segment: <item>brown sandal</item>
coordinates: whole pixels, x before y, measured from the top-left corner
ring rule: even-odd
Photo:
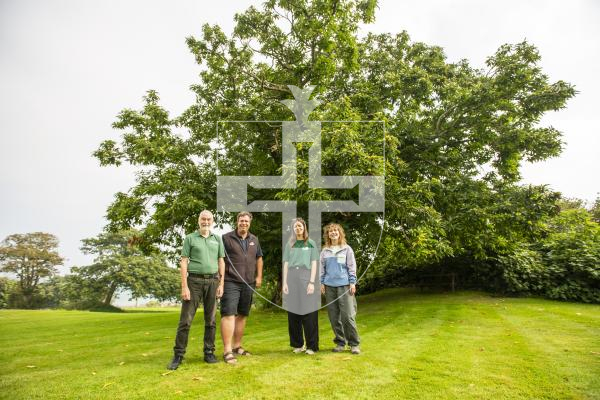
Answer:
[[[229,364],[233,364],[237,363],[237,360],[234,355],[233,352],[226,352],[228,353],[224,353],[223,358],[225,363]]]
[[[249,356],[252,354],[241,347],[237,347],[232,350],[234,354],[238,355]]]

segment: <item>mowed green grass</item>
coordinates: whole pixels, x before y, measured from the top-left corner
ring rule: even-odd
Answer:
[[[600,306],[531,299],[499,298],[480,293],[425,294],[404,290],[386,290],[359,298],[358,326],[362,339],[362,355],[332,353],[332,336],[326,313],[319,313],[321,352],[314,356],[291,354],[288,341],[286,313],[253,311],[247,327],[245,345],[254,355],[240,359],[236,367],[224,364],[208,365],[202,361],[201,340],[203,329],[201,312],[196,317],[185,361],[177,371],[169,372],[165,368],[171,356],[178,315],[177,309],[114,313],[44,310],[40,311],[0,310],[0,397],[8,399],[181,399],[200,398],[223,399],[237,398],[334,399],[391,398],[436,399],[600,399]],[[222,347],[218,336],[217,351],[220,357]]]

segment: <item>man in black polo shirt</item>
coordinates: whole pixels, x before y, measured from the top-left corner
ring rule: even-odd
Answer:
[[[260,288],[262,282],[263,256],[258,238],[249,232],[252,216],[250,212],[240,212],[237,217],[237,229],[222,236],[226,254],[225,261],[224,289],[221,301],[221,331],[224,347],[224,359],[229,365],[236,362],[235,355],[251,355],[242,346],[242,340],[247,318],[251,307],[254,288]]]
[[[204,362],[216,364],[217,360],[214,354],[216,330],[216,298],[222,296],[223,286],[219,278],[223,276],[225,267],[224,262],[224,247],[221,237],[211,232],[213,224],[213,216],[210,211],[205,210],[200,213],[198,221],[200,229],[186,236],[183,246],[180,264],[182,283],[182,304],[180,317],[174,349],[174,357],[167,367],[171,370],[176,370],[183,360],[188,341],[189,330],[200,302],[204,304]]]

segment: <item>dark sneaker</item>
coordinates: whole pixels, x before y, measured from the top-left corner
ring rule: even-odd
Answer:
[[[345,350],[345,346],[341,345],[338,344],[337,346],[332,349],[332,351],[337,353],[342,352]]]
[[[176,370],[182,362],[183,360],[183,356],[179,356],[175,355],[171,361],[167,366],[167,369],[172,370]]]
[[[214,354],[215,353],[206,353],[204,356],[204,360],[205,362],[210,364],[217,363],[218,361]]]

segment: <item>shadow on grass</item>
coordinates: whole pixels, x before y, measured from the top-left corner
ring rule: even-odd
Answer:
[[[180,311],[180,307],[167,307],[169,308],[160,309],[152,308],[148,309],[140,308],[125,308],[120,312],[131,313],[149,314],[160,313],[168,313],[176,311],[178,312]],[[201,309],[201,305],[199,308]]]
[[[110,305],[98,305],[89,308],[88,311],[93,312],[97,312],[116,313],[123,313],[124,311],[123,309]]]
[[[456,301],[463,298],[471,296],[475,296],[479,298],[488,298],[492,296],[488,293],[480,291],[462,291],[452,292],[447,290],[431,289],[422,290],[418,288],[410,287],[401,287],[397,288],[386,288],[373,293],[358,296],[357,299],[362,305],[394,302],[399,301],[406,301],[411,302],[427,300],[435,300],[439,298],[450,298]]]

